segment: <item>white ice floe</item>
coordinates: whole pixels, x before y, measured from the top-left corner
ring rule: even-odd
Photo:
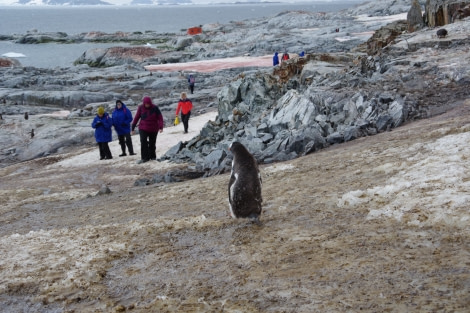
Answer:
[[[21,53],[11,52],[9,52],[7,53],[2,54],[3,57],[16,58],[22,58],[27,56]]]

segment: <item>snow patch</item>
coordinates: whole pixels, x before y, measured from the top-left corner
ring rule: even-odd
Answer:
[[[266,173],[272,173],[289,170],[295,169],[295,166],[291,164],[287,163],[285,164],[276,164],[265,168],[264,171]]]
[[[410,224],[420,226],[442,222],[459,227],[467,227],[470,216],[468,209],[470,184],[470,146],[466,143],[470,142],[470,132],[448,135],[430,143],[422,143],[411,146],[407,151],[403,151],[403,156],[409,164],[401,164],[399,172],[388,179],[388,184],[364,190],[355,190],[346,193],[337,201],[337,205],[342,208],[354,208],[362,205],[367,206],[369,211],[366,219],[391,218]],[[382,171],[388,174],[397,169],[394,163],[387,163],[378,166],[374,171]]]
[[[11,52],[9,52],[7,53],[2,54],[3,57],[16,58],[22,58],[27,56],[21,53]]]

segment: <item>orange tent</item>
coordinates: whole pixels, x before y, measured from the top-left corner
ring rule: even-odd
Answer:
[[[187,33],[187,34],[191,35],[195,35],[203,33],[202,32],[202,28],[200,27],[190,27],[192,28],[188,28]]]

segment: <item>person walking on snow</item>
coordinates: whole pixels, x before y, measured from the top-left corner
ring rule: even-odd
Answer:
[[[107,159],[112,159],[112,155],[108,143],[112,141],[112,124],[113,126],[112,118],[105,111],[103,107],[98,107],[97,114],[94,119],[91,125],[95,130],[95,138],[97,143],[98,143],[100,155],[100,160]]]
[[[289,57],[290,59],[288,52],[287,54],[287,50],[282,56],[282,62],[289,60]]]
[[[194,77],[191,73],[188,78],[189,89],[190,89],[191,93],[192,95],[194,91],[195,79]]]
[[[279,64],[279,59],[278,52],[275,52],[274,56],[273,57],[273,66],[275,66]]]
[[[181,95],[176,111],[176,115],[177,117],[179,113],[181,110],[181,119],[183,123],[184,127],[184,133],[188,133],[188,124],[191,113],[192,108],[193,106],[191,100],[187,98],[187,96],[186,92],[182,92]]]
[[[147,96],[143,98],[143,104],[139,106],[131,126],[132,128],[132,134],[134,134],[137,124],[140,119],[139,127],[139,131],[141,147],[141,159],[137,163],[144,163],[150,160],[156,160],[156,141],[158,132],[163,132],[163,125],[164,127],[163,117],[158,107],[153,104],[150,97]]]
[[[112,114],[113,125],[118,136],[119,143],[121,147],[122,153],[118,156],[126,156],[126,145],[130,155],[135,155],[133,148],[132,138],[130,133],[131,131],[130,125],[133,119],[132,113],[121,100],[117,100],[115,108]]]

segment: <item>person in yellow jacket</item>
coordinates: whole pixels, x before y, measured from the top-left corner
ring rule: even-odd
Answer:
[[[191,100],[187,98],[187,96],[186,92],[182,92],[181,95],[176,111],[176,115],[177,117],[179,113],[181,110],[181,120],[184,126],[184,133],[188,133],[188,124],[191,113],[191,111],[193,107]]]

